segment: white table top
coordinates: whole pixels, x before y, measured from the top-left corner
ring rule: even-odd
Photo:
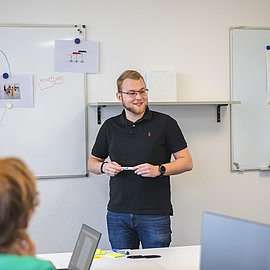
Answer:
[[[165,248],[149,249],[139,249],[130,251],[130,255],[135,255],[140,254],[151,255],[153,254],[162,256],[159,258],[147,259],[143,258],[139,259],[130,259],[125,257],[113,258],[102,254],[101,258],[94,259],[90,270],[119,270],[123,269],[128,270],[138,269],[143,270],[159,269],[166,270],[164,269],[177,270],[199,270],[200,266],[200,245],[196,246],[186,246]],[[54,265],[58,268],[67,268],[71,256],[71,252],[67,253],[41,254],[37,254],[37,257],[43,259],[52,261]],[[112,253],[112,251],[108,251],[108,253]]]

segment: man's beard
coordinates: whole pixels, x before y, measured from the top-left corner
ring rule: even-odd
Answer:
[[[128,104],[127,103],[123,101],[122,103],[125,109],[134,114],[139,115],[145,112],[148,105],[148,102],[145,103],[144,101],[143,105],[139,108],[139,111],[137,107],[137,111],[133,106],[128,106]]]

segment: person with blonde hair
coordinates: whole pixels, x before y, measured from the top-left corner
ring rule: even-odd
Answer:
[[[36,178],[23,161],[16,158],[2,158],[0,161],[0,269],[25,270],[55,270],[55,267],[49,262],[35,258],[35,246],[33,242],[30,238],[27,233],[28,224],[34,210],[38,203],[36,187]]]

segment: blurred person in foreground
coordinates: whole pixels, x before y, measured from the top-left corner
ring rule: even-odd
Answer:
[[[33,242],[30,238],[27,232],[28,225],[35,208],[38,204],[38,201],[36,187],[36,178],[26,165],[20,160],[16,158],[2,158],[0,161],[0,269],[3,270],[55,270],[55,268],[50,262],[39,259],[35,257],[35,246]]]

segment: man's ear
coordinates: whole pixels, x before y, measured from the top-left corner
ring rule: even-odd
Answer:
[[[117,90],[116,95],[116,99],[117,97],[118,101],[122,103],[122,97],[121,92],[120,94]]]

